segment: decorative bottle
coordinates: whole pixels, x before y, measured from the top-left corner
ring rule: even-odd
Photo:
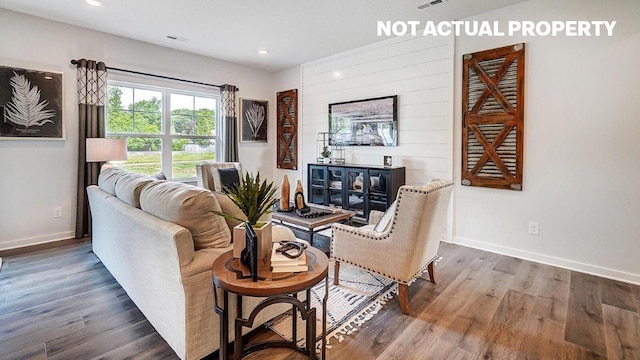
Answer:
[[[282,211],[288,210],[290,207],[289,200],[290,202],[290,185],[287,174],[286,176],[285,174],[280,185],[281,194],[279,206],[279,209]]]

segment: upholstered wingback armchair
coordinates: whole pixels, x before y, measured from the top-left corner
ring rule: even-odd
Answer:
[[[241,163],[235,162],[210,162],[206,161],[196,165],[197,181],[198,186],[213,191],[222,192],[222,183],[221,185],[218,169],[236,168],[238,171],[240,180],[242,180],[243,175]]]
[[[400,186],[395,204],[391,206],[376,225],[372,224],[358,228],[342,224],[332,224],[331,257],[335,262],[334,283],[339,285],[339,272],[340,262],[345,262],[384,276],[397,282],[401,309],[404,314],[409,314],[408,285],[425,270],[429,271],[430,280],[435,283],[434,264],[447,215],[447,209],[450,201],[453,184],[450,180],[438,180],[423,186]]]

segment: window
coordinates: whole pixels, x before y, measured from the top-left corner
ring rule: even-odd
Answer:
[[[130,171],[154,176],[162,170],[169,179],[191,179],[196,177],[196,165],[204,160],[216,160],[216,132],[220,99],[219,95],[192,92],[110,81],[107,88],[108,96],[106,119],[106,137],[127,137],[128,160],[117,165]]]

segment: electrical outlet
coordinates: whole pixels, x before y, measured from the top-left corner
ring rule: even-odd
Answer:
[[[529,221],[528,229],[528,233],[532,235],[539,235],[539,223],[534,221]]]
[[[63,208],[61,207],[54,207],[53,210],[53,218],[61,218],[63,215]]]

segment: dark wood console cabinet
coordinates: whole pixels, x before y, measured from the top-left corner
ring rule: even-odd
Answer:
[[[344,165],[332,164],[308,164],[308,202],[328,206],[332,205],[356,212],[355,220],[367,221],[371,210],[385,211],[391,204],[395,200],[399,187],[405,184],[405,167],[390,167],[348,164]]]

